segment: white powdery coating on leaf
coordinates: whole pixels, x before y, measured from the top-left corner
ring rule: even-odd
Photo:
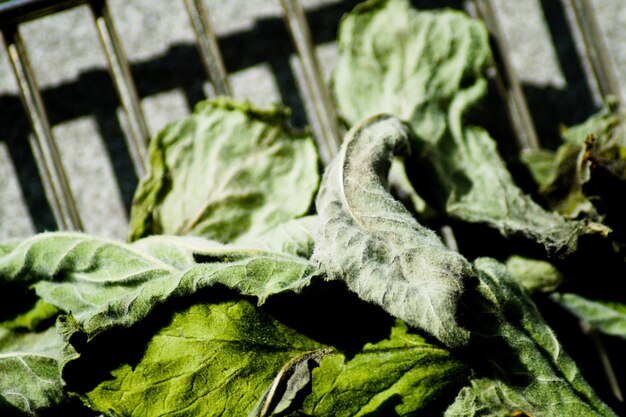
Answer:
[[[394,156],[408,148],[409,131],[401,121],[390,116],[378,116],[367,120],[351,130],[346,139],[339,156],[329,167],[324,177],[317,201],[317,207],[320,218],[320,229],[313,259],[320,263],[332,279],[343,279],[350,289],[366,300],[380,305],[391,314],[434,335],[448,345],[457,346],[465,343],[468,333],[456,323],[456,305],[463,289],[462,277],[471,271],[471,267],[461,255],[446,248],[434,232],[421,226],[412,216],[386,189],[387,176]]]

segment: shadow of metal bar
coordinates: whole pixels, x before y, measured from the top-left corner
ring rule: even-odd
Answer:
[[[29,61],[26,49],[17,27],[2,29],[5,39],[10,60],[19,85],[22,101],[28,115],[35,139],[30,143],[35,156],[46,195],[49,201],[59,228],[63,230],[82,230],[83,226],[69,183],[67,176],[62,164],[59,151],[53,136],[45,109],[33,71]]]

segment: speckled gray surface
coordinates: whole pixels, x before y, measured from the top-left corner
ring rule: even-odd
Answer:
[[[118,238],[125,237],[128,209],[137,180],[133,172],[118,119],[118,104],[88,8],[80,7],[23,25],[21,29],[54,129],[87,232]],[[575,123],[589,115],[598,105],[595,87],[588,77],[588,68],[580,57],[567,0],[496,0],[497,14],[512,50],[512,58],[521,78],[541,136],[554,135],[560,123]],[[109,4],[133,71],[151,132],[155,133],[167,123],[187,114],[208,88],[182,0],[110,0]],[[236,97],[248,99],[260,106],[281,102],[293,108],[293,124],[306,125],[306,100],[299,84],[298,65],[280,13],[280,1],[206,0],[217,33]],[[28,144],[30,130],[19,99],[16,83],[4,50],[0,48],[0,239],[24,236],[56,227],[48,206]],[[322,66],[327,78],[336,58],[334,39],[338,21],[357,1],[324,0],[306,0],[305,6]],[[621,0],[593,0],[621,82],[622,90],[626,90],[626,8]],[[431,1],[415,0],[416,7],[442,5],[463,8],[463,1]]]

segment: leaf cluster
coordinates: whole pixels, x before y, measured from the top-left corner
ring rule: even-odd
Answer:
[[[620,202],[611,191],[624,185],[625,134],[622,114],[613,107],[564,132],[563,150],[528,153],[524,160],[537,182],[537,190],[522,190],[498,153],[498,145],[486,129],[468,123],[469,114],[486,95],[492,58],[485,27],[456,10],[417,11],[405,0],[369,0],[342,18],[339,33],[339,60],[332,79],[333,94],[348,131],[338,154],[320,174],[317,149],[310,134],[289,128],[286,108],[261,109],[223,97],[200,103],[192,115],[163,129],[149,144],[150,171],[138,186],[132,206],[128,243],[78,233],[54,232],[0,244],[0,408],[2,415],[211,416],[541,416],[616,416],[603,395],[597,395],[543,316],[545,305],[568,310],[597,331],[622,338],[626,337],[626,299],[596,301],[604,292],[590,292],[585,259],[590,244],[609,263],[624,271]],[[441,239],[444,223],[459,232],[457,242]]]

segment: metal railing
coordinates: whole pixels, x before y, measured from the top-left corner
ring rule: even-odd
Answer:
[[[64,230],[82,230],[83,226],[78,208],[69,183],[38,86],[28,57],[27,48],[20,35],[19,24],[67,9],[85,4],[89,5],[102,47],[107,57],[108,67],[123,110],[127,143],[137,176],[142,178],[146,168],[146,148],[150,135],[130,67],[106,0],[70,0],[66,1],[44,0],[15,0],[0,4],[0,25],[18,84],[22,101],[30,121],[35,140],[31,145],[45,191],[59,229]],[[300,58],[304,75],[306,92],[314,106],[309,117],[317,131],[318,144],[323,161],[328,162],[337,151],[340,143],[340,133],[336,115],[313,48],[310,32],[300,0],[281,0],[285,19]],[[225,66],[215,33],[211,26],[208,12],[202,0],[185,0],[185,4],[195,36],[201,60],[217,95],[232,95]]]

